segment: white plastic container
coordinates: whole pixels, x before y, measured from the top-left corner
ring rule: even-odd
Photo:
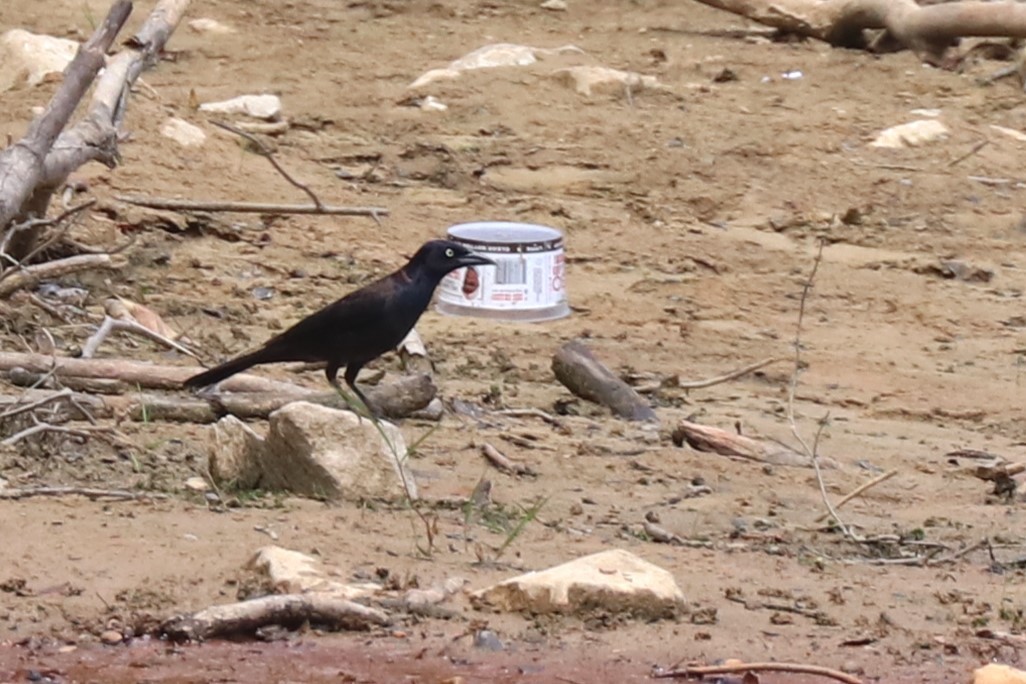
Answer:
[[[481,266],[459,269],[446,276],[440,284],[437,310],[445,314],[480,317],[525,322],[552,320],[567,316],[570,312],[566,294],[564,245],[562,232],[548,226],[508,222],[475,222],[454,225],[447,230],[449,238],[496,262],[498,266]]]

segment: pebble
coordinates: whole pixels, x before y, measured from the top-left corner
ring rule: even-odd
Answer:
[[[203,478],[198,476],[194,476],[185,480],[184,485],[185,489],[195,492],[207,492],[210,488],[208,482]]]
[[[474,646],[477,648],[490,651],[499,651],[503,650],[503,645],[496,633],[490,630],[480,630],[475,633],[474,640]]]
[[[547,0],[541,4],[540,7],[547,10],[554,11],[566,11],[568,8],[567,3],[563,0]]]
[[[122,643],[123,639],[123,635],[119,632],[115,630],[106,630],[100,634],[100,641],[106,645],[116,645]]]

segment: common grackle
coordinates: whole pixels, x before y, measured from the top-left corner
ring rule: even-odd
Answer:
[[[493,261],[473,253],[460,244],[444,240],[433,240],[424,244],[402,268],[326,306],[265,343],[261,348],[191,377],[184,382],[186,388],[198,388],[216,383],[255,365],[285,361],[327,362],[326,375],[333,387],[340,389],[337,377],[338,370],[345,366],[344,380],[370,410],[375,412],[355,383],[358,373],[364,365],[396,347],[414,326],[429,304],[435,289],[444,276],[455,269],[470,266],[494,265]]]

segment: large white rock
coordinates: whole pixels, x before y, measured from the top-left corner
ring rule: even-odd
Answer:
[[[1026,684],[1026,672],[1011,667],[1007,665],[991,663],[975,670],[971,684]]]
[[[53,73],[61,73],[75,55],[79,44],[71,40],[46,35],[34,34],[22,29],[11,29],[0,35],[0,92],[6,91],[18,83],[25,82],[33,86],[43,81],[46,76]]]
[[[373,595],[381,591],[381,586],[373,583],[350,584],[337,579],[338,571],[332,572],[325,570],[317,559],[302,553],[273,545],[260,548],[247,564],[245,568],[265,580],[266,589],[275,593],[306,593],[315,592],[329,594],[338,598],[353,600]]]
[[[891,127],[880,132],[876,138],[869,145],[873,147],[886,148],[898,148],[918,146],[939,140],[947,137],[949,130],[943,123],[935,119],[922,119]]]
[[[660,84],[657,77],[600,66],[575,66],[553,72],[553,77],[561,82],[574,87],[578,94],[589,96],[595,91],[606,91],[613,90],[621,93],[627,86],[636,92],[645,89],[667,90],[666,86]]]
[[[615,549],[594,554],[542,571],[528,573],[471,594],[474,603],[504,611],[539,613],[589,613],[596,610],[615,613],[624,613],[643,619],[672,618],[684,607],[685,598],[671,573],[624,550]]]
[[[416,79],[408,88],[419,88],[439,80],[456,79],[463,71],[491,68],[515,66],[525,66],[533,64],[541,57],[568,52],[583,54],[583,50],[573,45],[568,45],[553,49],[539,48],[529,46],[505,43],[497,43],[483,46],[451,62],[447,67],[429,70]]]
[[[290,403],[271,414],[260,485],[273,489],[281,488],[306,496],[348,500],[417,498],[417,490],[412,474],[406,466],[407,447],[400,431],[392,423],[380,422],[381,432],[370,419],[357,417],[354,413],[301,401]]]
[[[240,114],[256,118],[268,120],[275,120],[280,117],[282,109],[280,97],[270,94],[260,95],[243,95],[225,101],[202,103],[199,107],[200,111],[228,114]]]
[[[221,486],[232,489],[251,489],[261,484],[266,447],[264,439],[245,423],[236,417],[230,415],[222,418],[212,426],[212,438],[208,452],[208,469],[214,482]]]

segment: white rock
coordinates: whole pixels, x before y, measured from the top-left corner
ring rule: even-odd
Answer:
[[[552,11],[566,11],[568,7],[566,2],[563,0],[547,0],[541,3],[540,7]]]
[[[199,146],[205,142],[207,136],[205,132],[197,126],[185,120],[175,117],[170,117],[163,125],[160,131],[162,135],[171,139],[186,147]]]
[[[25,82],[33,86],[39,84],[49,74],[62,72],[75,55],[79,44],[71,40],[46,35],[34,34],[22,29],[12,29],[0,35],[0,92],[6,91],[18,83]]]
[[[1021,142],[1026,142],[1026,134],[1018,130],[993,124],[989,127],[996,131]]]
[[[229,415],[221,419],[212,426],[213,437],[208,452],[208,469],[215,483],[227,488],[240,489],[252,489],[261,482],[265,449],[265,440],[237,417]]]
[[[438,80],[457,78],[464,71],[488,68],[531,65],[538,61],[539,57],[568,52],[585,53],[579,47],[568,45],[553,49],[538,48],[515,44],[499,43],[487,45],[475,50],[452,62],[445,68],[431,70],[423,74],[412,83],[408,88],[418,88]]]
[[[558,80],[574,87],[579,94],[589,96],[597,89],[609,89],[609,85],[616,90],[621,90],[625,87],[629,87],[636,91],[644,89],[667,89],[664,85],[660,84],[656,77],[599,66],[575,66],[553,72],[553,76]]]
[[[243,95],[225,101],[204,103],[198,108],[202,111],[229,114],[240,114],[260,119],[271,120],[279,118],[282,110],[281,100],[278,96],[267,94],[261,95]]]
[[[882,148],[899,148],[916,146],[939,140],[947,136],[949,129],[941,122],[935,119],[922,119],[888,128],[883,131],[871,142],[870,146]]]
[[[418,496],[412,474],[405,465],[406,445],[401,433],[394,425],[383,421],[379,423],[388,441],[370,420],[349,412],[301,401],[290,403],[272,413],[263,464],[261,485],[272,489],[281,488],[306,496],[356,500],[380,498],[393,499]]]
[[[449,107],[433,96],[429,95],[420,103],[420,109],[427,111],[446,111]]]
[[[272,545],[259,549],[246,565],[247,569],[264,578],[268,585],[266,588],[277,593],[307,593],[314,592],[331,594],[336,597],[351,600],[362,598],[373,595],[381,590],[381,586],[372,583],[350,584],[332,578],[329,572],[323,569],[320,562],[315,558],[299,552]]]
[[[1026,684],[1026,672],[1011,667],[1007,665],[991,663],[975,670],[971,684]]]
[[[646,619],[668,618],[677,615],[686,601],[671,573],[624,550],[615,549],[590,555],[543,571],[527,573],[474,593],[470,596],[475,602],[505,611],[540,613],[585,613],[597,609],[609,612],[619,612]]]
[[[198,18],[190,21],[188,24],[190,28],[199,33],[203,33],[217,35],[223,35],[236,33],[236,29],[209,18]]]
[[[203,477],[195,476],[186,479],[183,485],[185,489],[195,492],[200,492],[200,493],[208,491],[210,487],[207,481]]]

